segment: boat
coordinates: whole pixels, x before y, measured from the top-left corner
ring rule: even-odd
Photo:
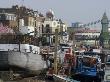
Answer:
[[[41,54],[40,56],[40,47],[36,45],[36,41],[34,41],[38,39],[33,36],[29,35],[27,35],[19,34],[15,33],[10,27],[11,31],[7,31],[7,29],[9,29],[9,27],[1,25],[0,26],[0,71],[7,71],[11,70],[18,72],[22,72],[23,74],[26,73],[27,75],[30,74],[40,74],[41,71],[47,68],[46,63],[46,62],[42,56]]]

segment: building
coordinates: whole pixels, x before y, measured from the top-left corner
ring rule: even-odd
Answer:
[[[109,21],[107,16],[106,13],[104,13],[101,21],[102,27],[100,38],[100,45],[104,48],[108,48],[109,47],[108,44],[110,45],[110,38],[108,24],[109,26]]]
[[[100,31],[98,30],[92,30],[89,28],[85,28],[81,29],[75,32],[75,39],[78,43],[79,42],[83,44],[92,45],[99,45],[99,41]]]
[[[10,17],[8,16],[10,20],[11,19],[10,21],[12,21],[12,19],[14,19],[13,23],[10,25],[15,24],[14,27],[15,25],[16,29],[15,28],[16,32],[21,32],[23,34],[30,33],[32,36],[34,33],[32,35],[32,32],[35,32],[35,27],[38,29],[39,28],[38,23],[39,22],[42,22],[42,18],[41,14],[37,13],[36,15],[36,11],[33,10],[25,7],[26,6],[20,6],[20,7],[17,5],[15,5],[10,8],[0,8],[0,13],[7,13],[9,14],[7,15],[12,15]],[[16,19],[12,17],[13,14],[14,16],[15,14]],[[42,27],[41,26],[40,30],[41,31]],[[14,22],[15,20],[16,22],[17,23]],[[38,31],[39,31],[39,30],[36,30]],[[39,33],[41,33],[39,32],[37,32]],[[39,21],[38,20],[39,18]],[[6,24],[6,21],[5,22]]]
[[[61,32],[63,32],[63,35],[65,31],[66,32],[67,31],[67,27],[66,23],[65,23],[60,19],[56,19],[54,16],[54,15],[52,11],[48,11],[46,14],[46,18],[45,18],[43,26],[44,26],[43,32],[43,36],[46,38],[47,42],[48,45],[55,42],[55,34],[54,36],[55,32],[55,29],[58,29],[59,35],[59,37],[60,41],[59,42],[63,39],[61,39],[62,35],[64,39],[64,37]],[[65,37],[65,39],[66,39],[66,38]]]
[[[3,25],[3,26],[7,26],[15,30],[16,33],[17,27],[17,21],[16,20],[17,18],[15,14],[5,13],[0,13],[0,23],[4,24]]]
[[[37,16],[35,16],[35,27],[36,35],[39,37],[41,37],[43,32],[44,32],[44,24],[43,26],[45,18],[42,14],[42,17],[40,12],[40,15],[39,12]]]
[[[76,45],[79,46],[81,44],[94,45],[95,45],[99,46],[99,42],[100,32],[101,34],[100,30],[96,30],[92,28],[92,30],[89,26],[88,28],[82,27],[68,27],[69,39],[69,40],[74,42],[73,43],[76,47]]]
[[[15,32],[19,34],[30,35],[34,36],[39,39],[40,42],[44,42],[42,41],[46,42],[44,43],[48,45],[49,43],[49,45],[53,43],[55,39],[54,36],[55,38],[54,32],[55,34],[55,29],[58,29],[60,35],[59,36],[61,40],[61,38],[64,39],[66,41],[68,39],[66,35],[65,37],[65,33],[67,36],[66,30],[67,32],[67,27],[66,23],[65,23],[60,19],[56,19],[54,15],[54,12],[51,10],[46,13],[46,16],[45,16],[39,12],[37,11],[32,10],[34,9],[26,8],[25,6],[21,6],[16,5],[14,6],[10,7],[12,8],[0,8],[0,22],[1,22],[5,25],[10,26]],[[3,14],[4,16],[4,17],[2,16]]]
[[[74,22],[76,23],[72,23],[72,27],[81,27],[83,24],[80,22]]]

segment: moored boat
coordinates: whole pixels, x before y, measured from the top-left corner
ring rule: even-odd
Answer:
[[[5,30],[1,32],[0,35],[0,71],[9,71],[10,69],[16,71],[26,71],[27,74],[36,74],[36,75],[40,73],[40,71],[41,71],[47,68],[46,63],[46,62],[42,56],[41,54],[40,56],[40,47],[36,45],[36,40],[38,39],[33,36],[29,35],[18,34],[14,33],[15,32],[11,29],[12,30],[7,32],[6,29],[10,29],[8,27],[0,26],[0,29]]]

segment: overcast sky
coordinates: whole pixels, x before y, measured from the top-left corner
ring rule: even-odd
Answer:
[[[86,23],[94,21],[98,21],[96,20],[101,19],[102,16],[105,11],[106,11],[108,18],[110,18],[110,0],[24,0],[24,3],[23,2],[23,0],[1,0],[0,5],[0,7],[10,7],[14,4],[18,4],[19,5],[24,4],[24,5],[35,10],[37,10],[44,14],[50,9],[52,9],[54,12],[56,17],[59,18],[63,19],[66,23],[67,22],[70,26],[72,22],[79,22]]]

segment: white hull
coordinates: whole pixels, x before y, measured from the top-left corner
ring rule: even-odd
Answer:
[[[25,52],[27,53],[15,51],[0,51],[0,68],[4,68],[4,70],[6,66],[6,69],[9,65],[9,67],[12,66],[13,66],[26,69],[28,70],[35,71],[40,70],[46,68],[46,64],[41,55],[32,53],[29,53]]]

